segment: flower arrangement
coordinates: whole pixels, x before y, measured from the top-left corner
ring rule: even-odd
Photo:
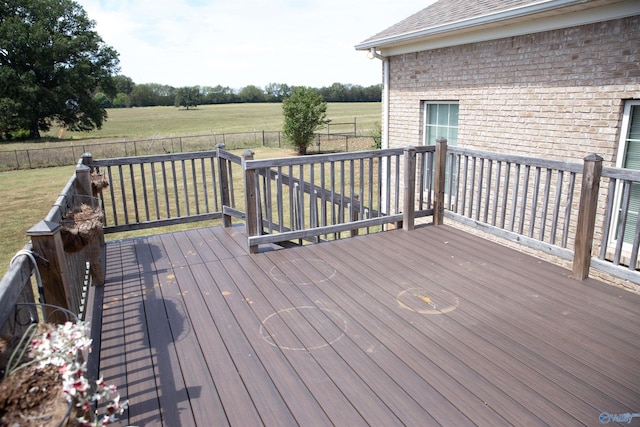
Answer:
[[[106,384],[102,378],[92,382],[87,377],[86,363],[82,354],[91,350],[91,341],[88,337],[88,327],[84,322],[78,321],[45,328],[44,333],[38,333],[38,325],[31,325],[22,338],[8,362],[5,377],[34,364],[41,369],[55,366],[62,378],[62,391],[67,401],[75,407],[76,422],[83,426],[105,426],[115,421],[127,408],[127,402],[121,402],[115,386]],[[104,409],[102,414],[94,407],[99,403],[104,403]],[[27,353],[29,357],[25,359]]]

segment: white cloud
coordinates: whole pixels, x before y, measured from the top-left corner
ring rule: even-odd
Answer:
[[[380,61],[370,61],[364,52],[355,51],[354,45],[425,7],[434,0],[420,2],[404,0],[193,0],[77,0],[96,23],[96,29],[105,42],[120,53],[121,73],[130,77],[137,83],[160,83],[177,87],[191,85],[220,85],[240,88],[249,85],[263,86],[271,82],[318,87],[330,85],[335,82],[357,84],[365,86],[381,82]]]

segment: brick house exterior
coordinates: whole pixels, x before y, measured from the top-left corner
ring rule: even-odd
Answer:
[[[370,55],[383,60],[383,147],[399,147],[424,144],[424,102],[452,101],[458,104],[458,145],[486,150],[566,160],[579,160],[591,153],[600,154],[608,166],[616,164],[625,100],[640,99],[640,1],[581,1],[559,0],[535,1],[509,0],[478,1],[440,0],[416,14],[357,45],[356,49],[370,51]]]
[[[439,136],[447,136],[450,145],[528,157],[577,162],[594,153],[602,157],[604,165],[640,170],[640,0],[439,0],[417,13],[358,44],[356,48],[382,61],[383,100],[382,148],[397,148],[420,145],[432,145]],[[616,240],[617,212],[607,227],[612,231],[604,244],[609,258],[610,249],[622,248],[623,264],[630,265],[628,259],[640,219],[640,185],[635,183],[626,210],[624,235]],[[600,191],[595,231],[597,241],[601,241],[607,195]],[[543,213],[539,202],[528,198],[521,209]],[[571,206],[572,218],[567,224],[572,233],[576,231],[577,206],[576,202]],[[619,191],[616,197],[614,212],[622,211]],[[493,230],[496,234],[521,241],[511,233]],[[513,206],[516,201],[510,195],[506,202]],[[474,191],[466,181],[464,190]],[[592,256],[596,256],[599,248],[593,247]],[[464,216],[456,212],[454,218],[459,219]],[[640,258],[634,265],[640,269]]]

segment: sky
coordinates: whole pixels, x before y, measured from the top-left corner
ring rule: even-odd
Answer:
[[[224,86],[238,89],[251,85],[263,88],[270,83],[323,87],[337,83],[367,86],[382,83],[381,61],[368,58],[366,52],[356,51],[355,45],[426,7],[434,0],[140,0],[76,0],[96,23],[95,29],[106,43],[120,54],[120,73],[129,77],[137,84],[156,83],[177,87],[190,86]]]

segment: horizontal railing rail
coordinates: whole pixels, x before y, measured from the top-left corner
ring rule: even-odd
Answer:
[[[4,335],[13,334],[16,330],[16,321],[15,317],[17,304],[22,303],[34,303],[38,300],[34,290],[32,277],[37,270],[35,258],[31,249],[31,244],[29,243],[20,251],[16,255],[12,260],[8,271],[0,280],[0,326],[5,325],[1,330]]]
[[[608,167],[602,167],[602,181],[600,187],[599,199],[606,207],[602,214],[602,227],[595,233],[595,247],[598,253],[591,262],[598,269],[640,284],[638,268],[638,255],[640,244],[640,218],[638,214],[640,197],[640,171],[627,169]]]
[[[421,197],[410,209],[402,204],[404,200],[415,200],[406,190],[414,191],[414,186],[401,179],[401,170],[412,171],[412,182],[416,182],[416,148],[406,149],[394,149],[263,160],[253,160],[251,152],[246,153],[244,164],[247,200],[248,243],[255,250],[259,244],[278,243],[295,240],[328,240],[341,238],[346,231],[349,236],[383,230],[387,224],[395,223],[402,224],[407,218],[406,213],[411,213],[410,222],[416,216],[425,216],[432,213],[429,203]],[[419,148],[421,160],[433,152],[433,148]],[[430,181],[419,179],[421,187]]]
[[[581,164],[474,150],[458,147],[447,147],[447,168],[445,190],[445,205],[447,217],[484,229],[509,240],[516,241],[570,260],[573,256],[573,237],[576,227],[580,189],[579,184],[583,168]]]
[[[91,167],[93,174],[104,178],[109,185],[98,194],[104,207],[105,222],[104,233],[112,233],[199,221],[220,219],[226,214],[241,216],[242,212],[235,209],[236,192],[241,188],[239,181],[233,184],[233,170],[241,165],[241,158],[225,151],[221,143],[216,151],[195,152],[107,159],[101,160],[86,156],[85,162]],[[223,190],[229,192],[228,197],[222,194]],[[241,173],[237,172],[236,176],[242,179]]]

